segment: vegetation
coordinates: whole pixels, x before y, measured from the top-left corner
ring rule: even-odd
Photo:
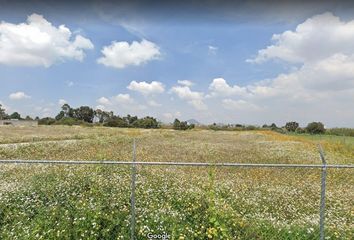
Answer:
[[[331,129],[326,129],[326,134],[330,135],[345,136],[349,136],[354,137],[354,129],[352,128],[329,128]]]
[[[195,128],[195,125],[193,124],[187,124],[189,123],[185,121],[181,121],[177,119],[175,119],[173,125],[173,129],[178,130],[184,130],[191,129]]]
[[[321,134],[325,133],[325,131],[324,124],[320,122],[311,122],[313,123],[309,123],[306,128],[306,131],[311,134]]]
[[[285,129],[290,132],[295,132],[298,127],[299,127],[299,123],[295,122],[287,122],[285,126]]]
[[[318,213],[320,169],[255,169],[168,167],[137,167],[136,206],[136,239],[146,239],[148,233],[168,233],[172,239],[318,239]],[[159,129],[143,130],[139,129],[68,126],[40,126],[36,128],[3,127],[0,132],[0,159],[126,160],[131,159],[133,137],[137,139],[137,160],[143,161],[224,162],[275,163],[297,163],[320,164],[317,149],[318,140],[324,147],[328,163],[353,164],[354,141],[343,143],[331,141],[329,135],[286,135],[267,130],[257,131],[212,131],[208,130],[178,131]],[[130,168],[122,166],[92,166],[18,165],[3,165],[1,169],[0,198],[0,239],[126,239],[130,237]],[[328,169],[328,176],[326,210],[326,237],[332,239],[353,239],[352,222],[354,172],[350,169]],[[349,145],[353,151],[346,151]]]

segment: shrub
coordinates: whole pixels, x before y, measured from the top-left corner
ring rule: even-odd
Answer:
[[[83,123],[83,121],[78,120],[74,118],[69,117],[65,117],[63,118],[58,121],[57,120],[55,124],[60,125],[68,125],[70,126],[75,125],[79,125]]]
[[[296,128],[295,132],[301,134],[305,133],[307,131],[303,128],[299,127],[297,128]]]
[[[354,129],[352,128],[331,128],[326,130],[326,134],[332,135],[343,136],[349,136],[354,137]]]
[[[177,119],[175,119],[173,124],[173,128],[176,130],[185,130],[194,128],[195,126],[194,124],[188,125],[189,124],[185,121],[181,121]]]
[[[286,130],[290,132],[295,132],[295,130],[299,127],[299,123],[295,122],[287,122],[285,126]]]
[[[54,118],[46,117],[41,119],[38,121],[39,126],[40,125],[52,125],[56,122]]]
[[[320,122],[312,122],[308,124],[306,128],[306,131],[311,134],[321,134],[325,133],[325,131],[324,124]]]

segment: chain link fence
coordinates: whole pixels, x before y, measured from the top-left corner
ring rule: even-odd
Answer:
[[[134,140],[132,152],[132,161],[110,161],[0,160],[1,168],[0,199],[0,239],[353,239],[354,195],[354,165],[327,165],[324,154],[320,147],[319,154],[322,164],[280,164],[181,162],[145,162],[139,161]]]

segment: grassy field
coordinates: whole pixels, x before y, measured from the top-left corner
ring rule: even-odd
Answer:
[[[147,239],[147,233],[169,234],[171,239],[318,239],[320,183],[320,169],[272,169],[208,168],[140,166],[137,170],[136,214],[137,220],[136,233],[137,239]],[[317,146],[318,141],[322,144],[329,164],[354,164],[354,139],[328,136],[284,135],[268,131],[252,131],[230,132],[203,130],[184,131],[128,129],[93,127],[41,126],[37,128],[0,127],[0,159],[96,160],[112,160],[123,161],[132,159],[132,139],[137,138],[137,161],[225,162],[264,163],[303,163],[320,164]],[[128,239],[130,235],[130,168],[122,166],[66,166],[0,165],[0,239]],[[326,224],[326,235],[331,239],[354,239],[354,171],[330,169],[328,173]]]

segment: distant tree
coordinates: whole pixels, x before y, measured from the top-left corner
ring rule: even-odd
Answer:
[[[160,127],[159,123],[155,118],[147,116],[141,119],[137,119],[139,120],[134,121],[133,125],[134,127],[143,128],[158,128]]]
[[[40,119],[37,115],[35,118],[36,121],[39,121]]]
[[[270,126],[270,128],[274,129],[277,128],[278,128],[276,124],[274,123],[273,122]]]
[[[308,124],[306,128],[306,131],[311,134],[321,134],[325,132],[324,124],[320,122],[312,122]]]
[[[285,126],[285,129],[290,132],[295,132],[295,131],[299,126],[300,125],[296,122],[287,122]]]
[[[21,118],[20,114],[17,112],[15,112],[11,114],[10,117],[12,119],[16,119],[20,120]]]
[[[60,111],[56,116],[55,119],[58,121],[65,117],[65,115],[64,111]]]
[[[62,111],[64,112],[64,117],[74,117],[74,109],[71,108],[69,104],[65,103],[62,107]]]
[[[305,133],[306,131],[304,128],[298,127],[295,132],[301,134]]]
[[[100,110],[102,109],[96,109],[94,112],[94,114],[97,119],[99,123],[105,123],[114,117],[114,114],[111,110],[111,112]]]
[[[46,117],[41,119],[38,121],[39,126],[40,125],[51,125],[55,123],[55,119],[49,117]]]
[[[92,123],[94,118],[94,110],[88,106],[82,106],[74,110],[74,118],[79,119],[77,120],[82,120],[89,123]]]
[[[177,118],[174,120],[173,127],[175,130],[180,130],[180,122],[181,124],[180,120],[178,120]]]
[[[118,116],[113,116],[109,118],[103,125],[109,127],[129,127],[128,123],[122,118]]]
[[[186,121],[181,121],[177,119],[175,119],[173,124],[173,128],[176,130],[185,130],[194,128],[196,126],[193,124],[189,125]]]
[[[33,120],[30,116],[27,115],[25,119],[26,120],[30,121]]]
[[[1,104],[0,105],[0,120],[6,119],[7,117],[7,115],[4,108],[3,108]]]
[[[261,127],[264,128],[268,128],[270,127],[266,124],[265,124]]]
[[[129,127],[133,127],[134,125],[134,121],[135,123],[138,119],[138,117],[136,116],[132,116],[128,114],[126,117],[123,117],[123,120],[127,122],[125,123],[127,123]]]

